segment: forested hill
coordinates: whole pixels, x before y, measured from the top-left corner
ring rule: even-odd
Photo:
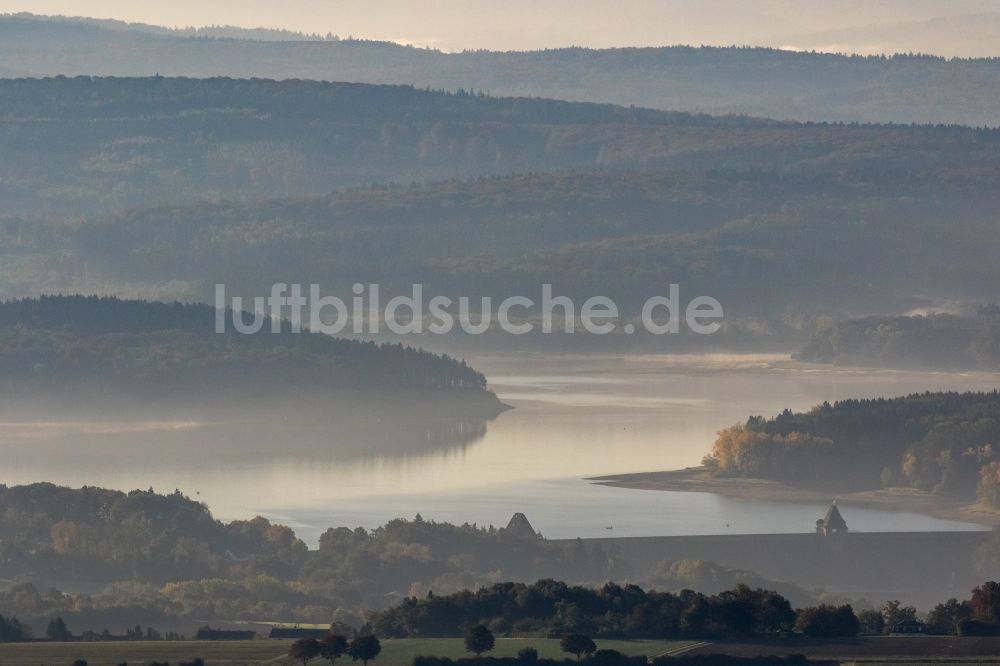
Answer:
[[[767,150],[775,135],[754,133],[779,125],[771,121],[735,117],[721,118],[603,105],[418,90],[413,87],[301,81],[148,78],[134,79],[74,78],[0,80],[0,135],[5,149],[0,154],[0,193],[7,212],[77,212],[205,198],[253,198],[321,193],[347,186],[371,183],[426,181],[468,176],[579,168],[638,166],[656,162],[718,163],[725,155],[755,154],[742,159],[749,166],[785,161],[783,151]],[[812,144],[826,144],[820,132],[808,132],[791,141],[808,155]],[[821,154],[834,146],[820,145]]]
[[[836,321],[820,326],[799,353],[800,359],[812,362],[887,367],[996,371],[1000,370],[1000,307],[994,305],[981,308],[974,316],[935,314],[923,316],[874,317]]]
[[[316,37],[230,29],[194,33],[118,23],[17,15],[0,17],[0,76],[108,75],[123,76],[215,76],[288,78],[405,84],[450,90],[475,88],[501,95],[540,96],[713,113],[743,113],[788,119],[1000,125],[1000,59],[949,60],[930,56],[856,57],[755,48],[674,47],[605,49],[566,48],[534,52],[476,52],[446,53],[383,42],[320,39]]]
[[[399,394],[452,396],[456,400],[467,398],[496,412],[502,407],[488,390],[484,376],[460,361],[397,345],[384,345],[340,339],[315,333],[292,333],[286,321],[281,333],[271,333],[269,322],[256,335],[239,334],[230,324],[224,334],[215,333],[215,310],[209,306],[156,303],[68,295],[0,303],[0,375],[5,396],[50,396],[82,388],[88,396],[106,392],[112,397],[189,399],[225,402],[242,397],[267,397],[278,402],[310,394],[333,399],[369,395],[374,389],[387,399]]]
[[[551,281],[559,292],[584,298],[605,293],[630,309],[675,281],[690,295],[707,294],[721,299],[728,316],[840,311],[860,314],[879,308],[905,309],[928,304],[925,298],[987,300],[1000,276],[994,257],[1000,252],[1000,233],[991,220],[1000,200],[1000,174],[975,164],[977,150],[990,151],[989,142],[973,143],[974,150],[956,150],[950,160],[969,154],[968,171],[950,165],[915,174],[917,149],[909,169],[884,152],[876,175],[868,158],[860,158],[857,173],[806,165],[779,173],[720,171],[698,174],[672,171],[539,174],[418,185],[359,188],[319,197],[144,208],[73,224],[15,219],[0,223],[0,245],[7,259],[0,266],[0,289],[9,294],[24,294],[43,285],[46,290],[177,290],[168,297],[210,301],[214,283],[225,283],[245,293],[262,294],[275,279],[340,288],[356,281],[379,282],[386,291],[420,282],[431,292],[459,296],[524,294],[537,299],[541,283]]]
[[[836,492],[892,486],[905,486],[969,498],[976,496],[987,506],[1000,507],[1000,418],[1000,395],[996,391],[985,393],[925,393],[890,399],[846,400],[820,405],[802,414],[786,410],[774,418],[751,417],[747,422],[722,430],[706,463],[719,474],[775,479],[796,485]]]
[[[938,298],[986,302],[995,289],[1000,235],[994,222],[1000,191],[1000,130],[963,127],[789,123],[741,117],[715,117],[594,104],[423,91],[411,87],[262,80],[81,77],[0,81],[0,201],[0,296],[10,297],[59,292],[135,294],[158,299],[211,300],[210,285],[221,282],[255,293],[275,280],[339,286],[361,280],[396,286],[421,282],[450,295],[534,295],[544,281],[580,296],[606,293],[633,307],[672,282],[683,284],[689,297],[705,294],[721,299],[728,315],[774,316],[837,312],[856,317],[879,309],[905,310]]]
[[[6,214],[69,214],[196,199],[240,199],[317,194],[348,186],[374,183],[428,181],[483,175],[565,170],[677,168],[694,171],[723,168],[780,170],[803,168],[864,172],[872,178],[895,173],[919,174],[948,168],[960,173],[996,169],[1000,130],[977,130],[958,127],[860,126],[785,123],[737,116],[716,117],[596,104],[426,91],[408,87],[298,81],[144,78],[76,78],[0,80],[0,193]]]

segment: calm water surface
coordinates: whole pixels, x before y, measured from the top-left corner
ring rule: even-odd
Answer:
[[[216,516],[228,520],[261,514],[291,525],[311,543],[326,527],[337,525],[373,527],[394,517],[421,514],[429,520],[502,525],[519,510],[547,537],[790,532],[809,531],[826,506],[732,500],[709,494],[626,490],[593,485],[582,479],[597,475],[679,468],[697,464],[711,446],[716,430],[755,414],[772,415],[787,407],[795,410],[847,397],[895,396],[918,390],[990,390],[1000,385],[999,375],[983,373],[933,373],[819,367],[795,363],[780,355],[638,356],[532,356],[470,358],[488,376],[492,387],[513,409],[496,418],[466,444],[441,445],[420,428],[379,437],[395,441],[373,443],[357,432],[345,432],[330,424],[246,421],[213,423],[194,421],[0,424],[6,462],[0,470],[0,480],[10,485],[46,480],[62,484],[182,491],[209,504]],[[915,515],[845,507],[845,519],[857,530],[969,529],[969,525]]]

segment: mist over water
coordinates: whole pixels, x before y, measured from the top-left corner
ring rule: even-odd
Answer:
[[[501,399],[515,408],[489,421],[448,419],[391,421],[384,410],[351,418],[273,414],[264,405],[240,418],[128,421],[119,414],[69,422],[5,420],[0,426],[6,457],[4,480],[9,485],[46,481],[72,486],[92,485],[126,490],[151,487],[162,492],[177,489],[208,504],[218,519],[231,520],[261,514],[290,525],[312,545],[327,526],[376,526],[394,517],[411,517],[419,511],[427,520],[503,525],[514,511],[523,511],[542,534],[554,538],[680,534],[808,532],[825,506],[734,500],[706,494],[627,490],[594,485],[585,477],[643,471],[675,469],[698,464],[711,447],[717,430],[756,414],[771,416],[785,408],[802,410],[818,403],[852,397],[894,396],[924,390],[993,390],[1000,382],[997,374],[916,372],[818,366],[794,362],[784,355],[651,355],[537,356],[533,355],[471,357],[468,361],[485,372]],[[909,514],[849,508],[847,519],[857,531],[960,529],[972,526]]]

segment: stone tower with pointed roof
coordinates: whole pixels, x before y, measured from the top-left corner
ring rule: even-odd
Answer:
[[[505,529],[506,532],[525,538],[537,538],[538,535],[524,514],[520,512],[513,515]]]
[[[839,511],[834,500],[824,518],[817,520],[816,527],[817,533],[827,536],[834,534],[846,534],[849,530],[846,522]]]
[[[848,527],[834,500],[824,518],[816,520],[816,533],[822,537],[824,544],[836,550],[840,550],[846,547]]]

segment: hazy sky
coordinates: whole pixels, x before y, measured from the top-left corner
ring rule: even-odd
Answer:
[[[407,42],[449,50],[468,48],[527,49],[572,45],[595,46],[690,44],[748,44],[868,52],[887,50],[917,50],[948,55],[1000,55],[1000,2],[996,0],[339,0],[45,0],[0,0],[0,12],[76,15],[180,27],[225,24],[246,27],[269,27]]]

